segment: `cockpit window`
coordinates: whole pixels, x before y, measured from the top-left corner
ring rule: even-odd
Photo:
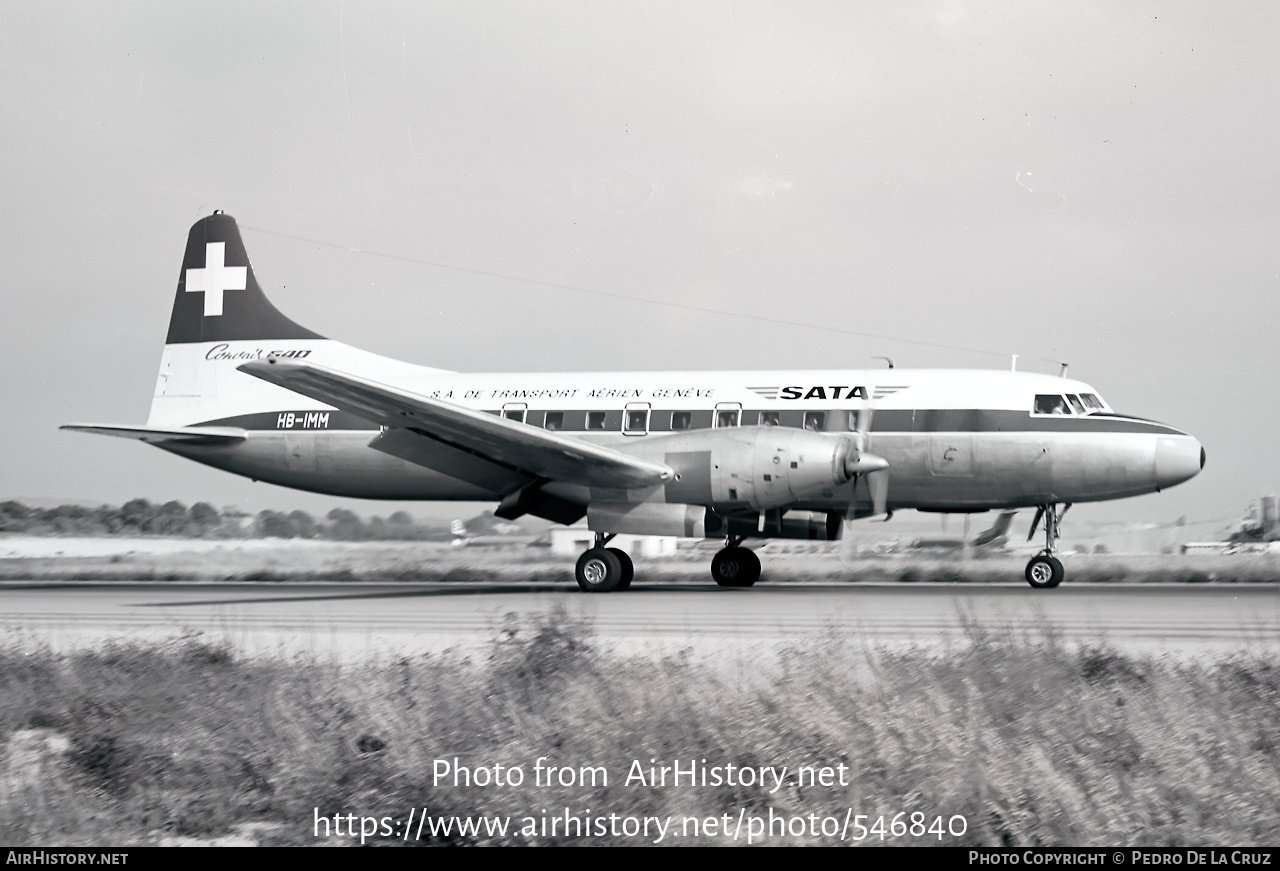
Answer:
[[[1034,413],[1046,415],[1068,415],[1072,413],[1062,395],[1050,394],[1039,394],[1035,396]]]
[[[1074,394],[1067,394],[1067,397],[1076,413],[1082,415],[1087,413],[1086,408],[1078,396]]]
[[[1096,394],[1089,393],[1082,393],[1080,397],[1084,404],[1090,412],[1099,411],[1105,411],[1105,405]]]

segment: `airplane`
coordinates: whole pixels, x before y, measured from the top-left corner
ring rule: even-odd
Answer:
[[[1013,510],[1005,510],[1000,513],[991,527],[979,533],[971,539],[968,538],[966,521],[966,530],[963,536],[920,537],[911,542],[909,548],[913,550],[942,550],[959,551],[968,548],[976,549],[1001,550],[1007,546],[1007,534],[1012,521],[1017,512]]]
[[[541,545],[544,541],[542,537],[529,534],[518,524],[493,519],[484,515],[464,521],[459,518],[453,519],[450,524],[451,542],[455,547],[525,547]],[[545,545],[550,546],[549,538],[545,538]]]
[[[1026,564],[1025,579],[1033,588],[1056,588],[1066,574],[1056,549],[1062,515],[1072,503],[1115,499],[1160,491],[1196,476],[1204,466],[1205,450],[1193,436],[1161,423],[1114,412],[1093,387],[1076,379],[1028,372],[906,369],[535,373],[460,373],[396,361],[328,339],[294,322],[274,307],[258,285],[235,220],[219,210],[195,223],[189,232],[149,417],[145,425],[69,424],[64,429],[135,439],[215,468],[283,486],[339,496],[375,499],[496,501],[496,517],[511,521],[528,514],[566,525],[585,517],[595,541],[578,559],[574,576],[584,592],[618,592],[631,586],[635,568],[626,551],[608,545],[619,532],[724,540],[710,565],[714,581],[723,588],[751,587],[760,577],[760,560],[743,542],[760,538],[837,539],[852,521],[909,509],[959,513],[1036,508],[1046,545]]]

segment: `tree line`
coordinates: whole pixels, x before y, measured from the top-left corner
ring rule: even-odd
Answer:
[[[385,518],[375,516],[366,520],[347,509],[335,508],[321,519],[301,510],[286,512],[263,510],[255,516],[232,508],[221,511],[207,502],[197,502],[189,507],[176,500],[159,504],[139,497],[119,506],[64,505],[46,509],[31,507],[12,500],[0,503],[0,533],[21,533],[29,535],[134,536],[138,535],[206,538],[295,538],[349,541],[375,540],[438,541],[452,538],[448,528],[419,522],[405,511],[398,511]]]

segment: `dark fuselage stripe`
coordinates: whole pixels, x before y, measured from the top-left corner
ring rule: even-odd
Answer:
[[[871,433],[898,434],[944,432],[991,433],[997,432],[1138,433],[1184,435],[1181,431],[1156,422],[1114,415],[1072,416],[1034,416],[1024,411],[977,409],[883,409],[875,412]],[[378,431],[380,425],[345,411],[283,411],[243,415],[202,422],[197,426],[232,426],[255,431]],[[848,409],[744,410],[740,413],[740,426],[760,425],[763,414],[776,414],[778,426],[804,428],[807,415],[822,414],[821,432],[839,433],[852,431],[854,422]],[[604,410],[603,426],[588,427],[588,410],[528,410],[525,423],[543,429],[549,413],[563,416],[559,432],[621,432],[626,412],[621,409]],[[715,412],[708,409],[678,410],[651,410],[648,432],[655,433],[711,428]],[[688,415],[688,426],[672,429],[673,415]],[[498,409],[489,410],[489,414],[501,414]]]

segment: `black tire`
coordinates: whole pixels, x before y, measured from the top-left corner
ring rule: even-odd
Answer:
[[[618,589],[623,576],[622,565],[616,556],[605,548],[592,548],[583,553],[577,562],[575,573],[576,580],[581,589],[586,592],[611,592]]]
[[[1063,565],[1057,558],[1043,554],[1035,557],[1026,565],[1025,577],[1030,586],[1037,589],[1057,587],[1063,581],[1065,573]]]
[[[622,572],[622,578],[616,589],[619,591],[624,591],[630,588],[634,575],[634,563],[626,552],[617,548],[605,548],[617,557],[621,566]]]
[[[731,547],[720,550],[713,558],[711,568],[712,577],[719,586],[729,588],[744,588],[752,586],[760,577],[761,569],[758,557],[750,549],[739,547]]]

